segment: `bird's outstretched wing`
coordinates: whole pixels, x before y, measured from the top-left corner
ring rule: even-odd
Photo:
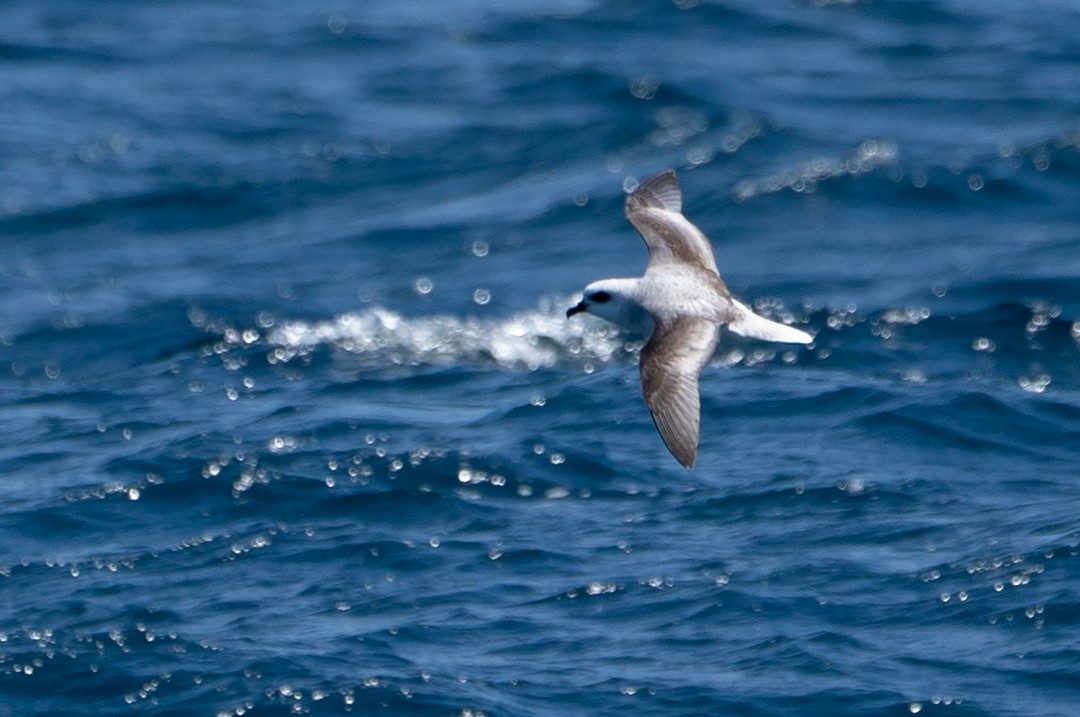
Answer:
[[[627,196],[625,204],[625,216],[642,237],[649,250],[649,267],[670,263],[684,263],[698,266],[718,275],[718,270],[710,243],[703,233],[682,215],[682,194],[674,171],[668,169],[646,180]]]
[[[659,432],[673,456],[687,469],[695,463],[699,435],[700,409],[698,378],[701,370],[713,354],[719,339],[719,327],[710,320],[688,317],[682,317],[672,320],[658,322],[651,337],[641,352],[640,363],[643,396]]]

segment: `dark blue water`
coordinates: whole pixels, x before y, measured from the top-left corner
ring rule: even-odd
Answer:
[[[1080,10],[1066,2],[933,0],[786,3],[592,0],[333,3],[8,1],[0,17],[0,715],[771,715],[1076,715],[1080,693]],[[624,186],[670,165],[680,171],[687,214],[712,237],[721,270],[737,297],[817,335],[810,349],[725,340],[702,379],[703,429],[697,468],[684,472],[664,449],[637,391],[636,341],[595,320],[566,322],[563,312],[588,280],[641,272],[646,250],[621,215]]]

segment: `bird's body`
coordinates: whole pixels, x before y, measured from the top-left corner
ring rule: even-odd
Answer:
[[[667,264],[654,268],[639,279],[638,294],[639,303],[652,315],[658,318],[675,318],[679,316],[692,316],[722,322],[731,320],[723,299],[730,299],[730,294],[719,276],[695,266],[684,264]],[[706,287],[712,291],[702,291]]]
[[[760,317],[732,297],[719,274],[710,243],[701,231],[682,216],[682,195],[673,170],[667,170],[645,181],[626,198],[625,216],[643,238],[649,250],[649,262],[643,277],[606,279],[587,285],[581,302],[567,311],[567,317],[586,311],[627,327],[645,323],[650,336],[641,353],[640,366],[643,395],[661,436],[676,459],[685,467],[691,468],[696,458],[700,417],[698,376],[719,343],[721,325],[747,337],[790,343],[811,343],[812,337],[801,330]]]

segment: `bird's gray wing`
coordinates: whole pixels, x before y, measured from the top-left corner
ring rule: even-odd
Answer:
[[[649,178],[627,196],[625,204],[625,216],[642,237],[649,250],[649,267],[670,263],[684,263],[698,266],[718,275],[718,270],[710,243],[703,233],[682,215],[682,194],[674,171],[669,169]]]
[[[713,354],[719,339],[719,327],[711,321],[693,317],[682,317],[672,320],[658,320],[653,333],[641,352],[640,369],[643,396],[659,432],[673,456],[687,469],[695,463],[699,435],[700,409],[698,378],[702,369]]]

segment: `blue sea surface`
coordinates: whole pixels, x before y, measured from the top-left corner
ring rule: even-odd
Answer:
[[[1080,714],[1080,7],[1051,0],[723,0],[487,0],[342,3],[10,0],[0,5],[0,640],[0,715],[344,715],[548,717],[559,715],[819,715],[1070,716]],[[726,337],[701,379],[702,433],[697,467],[684,471],[665,449],[639,396],[637,358],[642,341],[592,317],[564,317],[583,285],[599,277],[640,275],[647,252],[621,212],[626,190],[667,166],[679,171],[686,215],[709,235],[731,291],[760,312],[814,334],[809,348]]]

